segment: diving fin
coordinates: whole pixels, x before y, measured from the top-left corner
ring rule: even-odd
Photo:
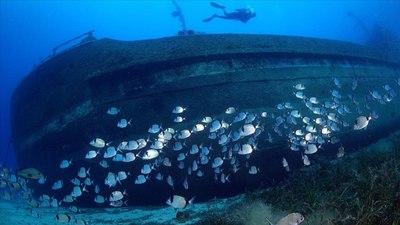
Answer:
[[[210,22],[215,16],[215,14],[213,15],[212,16],[202,20],[204,21],[202,22]]]
[[[210,2],[210,5],[216,8],[223,9],[225,9],[225,6],[221,5],[218,4],[214,2]]]

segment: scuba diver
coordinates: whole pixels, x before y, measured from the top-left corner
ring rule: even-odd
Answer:
[[[248,6],[249,7],[238,9],[236,9],[235,12],[227,13],[225,9],[225,6],[221,5],[218,4],[214,2],[210,2],[210,5],[216,8],[221,9],[223,10],[224,14],[223,16],[217,15],[218,14],[213,14],[212,16],[207,18],[202,21],[204,22],[208,22],[215,18],[218,18],[232,20],[238,20],[242,22],[242,23],[246,23],[248,21],[252,18],[256,16],[256,14],[252,8]]]

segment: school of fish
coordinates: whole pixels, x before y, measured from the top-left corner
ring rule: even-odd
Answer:
[[[106,116],[117,117],[115,125],[121,129],[143,129],[145,134],[141,139],[107,140],[100,136],[93,136],[87,143],[86,150],[81,159],[64,159],[60,161],[58,170],[70,170],[70,166],[77,160],[95,160],[99,162],[97,167],[80,167],[78,171],[71,171],[72,178],[61,177],[48,182],[46,176],[33,168],[14,172],[6,168],[1,168],[0,184],[2,200],[10,200],[17,192],[31,208],[32,216],[40,216],[34,209],[38,207],[58,207],[62,205],[69,206],[70,212],[76,214],[81,211],[73,204],[83,195],[90,192],[95,193],[94,203],[101,205],[107,204],[113,207],[128,206],[125,187],[129,185],[141,185],[148,182],[157,182],[170,187],[173,191],[177,186],[189,190],[191,181],[212,176],[217,183],[228,183],[241,170],[250,176],[261,173],[259,166],[252,163],[251,158],[264,148],[258,143],[274,143],[275,139],[287,139],[288,149],[297,152],[305,167],[310,165],[312,155],[321,150],[323,145],[341,143],[336,135],[343,131],[358,132],[365,129],[379,117],[373,106],[390,104],[397,95],[400,85],[400,77],[392,84],[382,84],[382,86],[361,95],[353,94],[361,81],[354,79],[351,85],[344,84],[337,78],[333,78],[332,87],[324,96],[312,96],[313,92],[301,83],[293,83],[293,97],[276,105],[272,112],[251,112],[232,106],[226,106],[226,110],[217,115],[207,115],[195,122],[188,117],[190,106],[171,106],[172,121],[185,129],[178,129],[171,127],[163,127],[161,123],[150,124],[147,128],[135,127],[134,119],[123,116],[123,108],[111,107],[105,112]],[[185,196],[174,195],[167,199],[165,203],[176,209],[183,209],[193,202],[194,196],[190,200]],[[36,180],[41,185],[50,185],[53,191],[36,197],[27,184]],[[75,219],[69,214],[56,214],[54,220],[63,223],[87,224],[84,219]],[[118,170],[119,163],[136,164],[141,165],[140,171],[124,171]],[[66,188],[64,183],[73,183],[69,194],[61,197],[57,196],[58,190]],[[107,173],[103,180],[93,180],[90,175],[104,169]],[[282,157],[282,168],[288,172],[290,171],[290,158]],[[179,168],[186,176],[180,176],[166,172],[171,168]],[[345,155],[344,147],[340,144],[336,157],[341,157]],[[345,86],[352,87],[345,90]],[[212,171],[211,175],[206,173]]]

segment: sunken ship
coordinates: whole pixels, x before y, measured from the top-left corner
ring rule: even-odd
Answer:
[[[46,174],[49,184],[68,175],[68,171],[58,169],[62,160],[72,160],[71,170],[74,176],[81,166],[91,169],[92,178],[103,184],[108,171],[129,170],[138,170],[126,184],[132,204],[145,204],[152,201],[164,203],[167,195],[172,193],[170,188],[147,184],[145,188],[136,185],[132,182],[143,164],[126,166],[121,163],[118,169],[98,169],[103,149],[95,159],[86,159],[85,154],[94,148],[88,144],[97,137],[116,145],[122,141],[149,137],[148,128],[153,124],[162,124],[163,128],[172,127],[177,130],[193,126],[205,116],[224,119],[226,107],[232,107],[245,112],[265,112],[278,115],[277,105],[288,100],[295,108],[305,104],[293,95],[293,86],[298,83],[305,84],[307,95],[317,97],[322,101],[330,99],[329,90],[335,89],[332,79],[337,78],[347,90],[342,99],[343,104],[353,104],[347,95],[352,93],[351,86],[355,79],[359,83],[355,93],[369,93],[374,90],[383,90],[381,85],[388,84],[395,88],[395,81],[400,75],[400,57],[386,55],[379,50],[347,42],[302,37],[267,35],[225,34],[180,36],[138,41],[121,41],[105,38],[81,44],[53,56],[35,68],[19,85],[12,98],[12,136],[19,167],[34,167]],[[282,156],[286,156],[294,169],[302,166],[301,160],[291,160],[289,154],[300,154],[290,150],[287,137],[274,135],[274,143],[269,143],[266,136],[259,140],[257,156],[252,158],[254,164],[258,164],[265,175],[257,177],[231,177],[233,189],[240,191],[267,181],[266,177],[281,177],[285,172],[281,165]],[[379,115],[379,119],[373,120],[367,130],[356,132],[344,128],[335,135],[343,145],[350,144],[358,146],[366,145],[398,128],[400,123],[400,103],[398,95],[390,104],[376,104],[380,106],[364,112],[365,116],[373,111]],[[193,181],[190,191],[202,190],[203,194],[197,194],[199,200],[225,194],[224,190],[209,184],[214,182],[212,177],[201,181]],[[174,123],[171,111],[176,106],[187,106],[184,123]],[[132,119],[131,125],[123,129],[116,126],[120,118]],[[332,149],[327,145],[320,154],[334,155],[338,146],[333,145]],[[117,117],[106,114],[111,106],[120,109],[121,113]],[[264,124],[271,128],[274,122],[272,118]],[[45,188],[38,185],[38,190],[51,191],[50,187]],[[184,193],[183,186],[174,191]],[[150,193],[150,198],[137,198]],[[179,169],[172,173],[181,173]]]

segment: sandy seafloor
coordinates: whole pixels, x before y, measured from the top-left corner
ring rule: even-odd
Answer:
[[[0,200],[0,225],[17,225],[21,224],[28,225],[38,225],[63,224],[55,220],[56,213],[65,213],[69,215],[74,219],[85,219],[88,224],[105,225],[115,224],[124,225],[133,225],[138,224],[142,225],[149,224],[176,224],[185,225],[194,224],[199,221],[202,216],[212,208],[214,210],[223,210],[231,204],[235,204],[242,200],[244,196],[240,195],[232,198],[220,199],[203,203],[197,203],[189,206],[184,211],[190,213],[190,218],[184,222],[180,222],[175,219],[177,212],[171,207],[166,205],[165,207],[134,207],[112,208],[80,208],[83,213],[77,214],[72,214],[66,207],[52,208],[37,208],[35,209],[41,217],[37,218],[31,215],[31,207],[22,199],[13,199],[8,201]],[[69,224],[75,224],[72,220]]]

